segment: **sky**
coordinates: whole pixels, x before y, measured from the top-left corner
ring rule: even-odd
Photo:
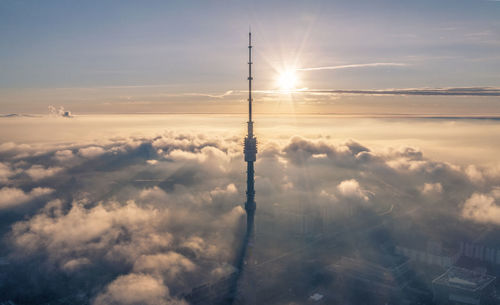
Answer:
[[[434,114],[462,115],[467,114],[498,114],[500,56],[500,2],[476,0],[402,1],[149,1],[145,3],[133,1],[49,1],[0,1],[0,102],[2,113],[48,113],[49,105],[64,108],[76,113],[240,113],[245,111],[247,62],[247,33],[250,25],[253,33],[256,111],[263,113]],[[295,80],[286,91],[278,79],[292,73]],[[448,96],[449,88],[475,88],[462,94]],[[430,88],[445,88],[443,93],[418,91]],[[394,89],[412,89],[414,93],[400,92]],[[383,90],[385,95],[376,94],[375,90]],[[490,93],[482,94],[487,86]]]

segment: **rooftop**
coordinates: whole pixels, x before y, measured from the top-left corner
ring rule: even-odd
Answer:
[[[495,277],[490,275],[484,274],[467,269],[463,268],[456,267],[452,267],[446,271],[446,272],[435,279],[433,281],[434,284],[443,285],[464,290],[475,291],[483,289],[496,279]]]

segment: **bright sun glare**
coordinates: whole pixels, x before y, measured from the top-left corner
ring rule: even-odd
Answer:
[[[277,82],[280,90],[285,91],[290,91],[296,89],[297,77],[295,71],[290,69],[282,72],[279,74]]]

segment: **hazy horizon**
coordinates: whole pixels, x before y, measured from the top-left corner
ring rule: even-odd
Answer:
[[[207,112],[241,113],[245,111],[246,89],[246,43],[249,24],[254,34],[255,111],[263,113],[350,113],[463,114],[498,115],[500,54],[499,31],[500,2],[483,0],[401,1],[394,0],[372,1],[279,1],[236,1],[225,3],[152,1],[147,6],[128,1],[106,3],[90,1],[73,5],[58,1],[48,3],[3,1],[0,5],[0,31],[5,47],[0,49],[0,97],[2,113],[45,113],[49,105],[76,113]]]

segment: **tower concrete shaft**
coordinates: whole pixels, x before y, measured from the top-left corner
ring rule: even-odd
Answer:
[[[249,59],[248,63],[249,69],[249,74],[248,78],[249,86],[249,95],[248,99],[249,111],[249,115],[247,124],[248,130],[244,142],[244,150],[245,160],[247,163],[247,182],[246,199],[245,208],[247,215],[247,234],[252,234],[253,230],[254,215],[256,207],[255,199],[254,178],[254,162],[256,161],[257,147],[257,140],[254,136],[253,132],[252,109],[252,69],[252,55],[251,34],[249,31]]]

